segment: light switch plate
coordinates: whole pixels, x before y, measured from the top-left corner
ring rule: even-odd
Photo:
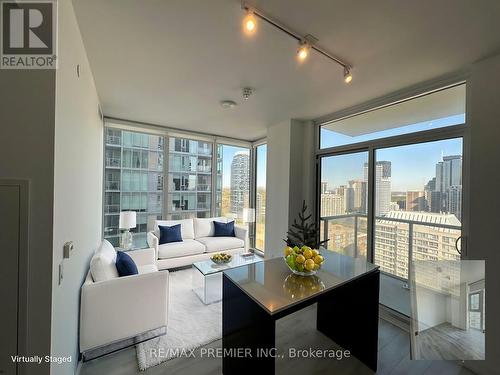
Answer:
[[[65,259],[70,258],[70,256],[72,252],[74,249],[74,245],[72,241],[69,241],[65,243],[63,247],[63,258]]]

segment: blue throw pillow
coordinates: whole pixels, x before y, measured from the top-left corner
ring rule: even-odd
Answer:
[[[229,222],[225,223],[214,221],[214,237],[235,237],[234,226],[234,221]]]
[[[127,254],[125,252],[119,251],[117,252],[116,265],[116,266],[118,273],[120,277],[125,276],[135,275],[138,274],[138,270],[136,265],[132,258]]]
[[[183,241],[181,233],[181,224],[176,224],[178,225],[170,226],[159,226],[160,234],[159,245],[174,242],[179,242]]]

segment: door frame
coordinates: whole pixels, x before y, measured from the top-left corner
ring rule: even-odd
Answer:
[[[19,246],[18,277],[18,325],[17,329],[18,335],[17,340],[17,350],[19,355],[27,355],[27,347],[29,336],[28,330],[29,280],[29,226],[30,222],[29,218],[30,206],[29,198],[30,180],[4,179],[0,179],[0,186],[16,187],[18,188],[20,200],[19,205],[19,237],[18,242]],[[21,364],[17,366],[17,374],[26,374],[25,366]]]

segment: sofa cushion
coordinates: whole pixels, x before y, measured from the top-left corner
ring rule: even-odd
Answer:
[[[197,254],[201,254],[205,252],[205,246],[199,242],[195,240],[190,239],[186,239],[181,242],[175,242],[163,244],[158,246],[158,258],[163,259],[179,257]]]
[[[118,273],[120,277],[127,276],[135,275],[139,273],[136,265],[133,259],[126,253],[122,251],[118,251],[117,253],[116,262],[116,266]]]
[[[155,222],[154,233],[160,239],[159,225],[166,226],[170,227],[181,223],[181,234],[183,239],[194,239],[194,234],[193,219],[186,219],[182,220],[158,220]]]
[[[215,218],[193,218],[194,228],[194,238],[206,237],[210,237],[214,236],[214,221],[224,223],[228,222],[226,217],[217,217]]]
[[[214,237],[235,237],[234,225],[234,221],[231,221],[227,223],[214,222],[214,229],[215,229],[214,233]]]
[[[176,224],[178,225],[168,226],[159,225],[160,235],[159,244],[161,245],[162,244],[174,242],[181,242],[182,240],[181,229],[181,224]]]
[[[203,238],[199,238],[196,240],[205,245],[207,252],[215,252],[233,249],[239,248],[243,248],[245,245],[244,241],[238,238],[234,237],[205,237]]]
[[[92,277],[95,282],[103,281],[119,277],[117,269],[115,264],[117,255],[115,250],[109,241],[103,240],[100,246],[95,253],[92,258],[90,264],[90,269]]]
[[[151,273],[154,272],[158,271],[158,269],[156,265],[152,264],[147,264],[149,265],[138,266],[138,270],[139,274]]]

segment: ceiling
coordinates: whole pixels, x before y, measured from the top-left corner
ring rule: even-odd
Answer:
[[[464,114],[466,105],[465,101],[466,97],[466,86],[463,84],[425,95],[393,105],[377,109],[333,122],[325,126],[325,128],[339,133],[353,137],[405,126],[430,121],[456,115]]]
[[[242,34],[241,27],[243,14],[239,0],[168,0],[73,0],[75,9],[95,80],[103,111],[107,116],[250,140],[264,137],[268,126],[290,119],[312,119],[466,67],[476,61],[500,50],[500,1],[443,0],[439,1],[361,0],[270,0],[255,2],[258,6],[288,26],[302,34],[311,34],[319,39],[319,44],[353,65],[353,82],[348,86],[342,81],[342,68],[314,52],[303,65],[295,59],[296,41],[263,22],[259,22],[257,34],[250,38]],[[243,100],[241,90],[243,86],[253,87],[256,91],[247,101]],[[223,109],[218,102],[226,99],[235,101],[240,105],[231,109]]]

